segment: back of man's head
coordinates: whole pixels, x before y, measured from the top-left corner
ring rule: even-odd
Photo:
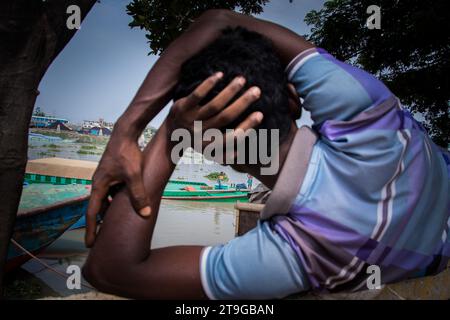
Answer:
[[[257,111],[261,111],[265,117],[259,128],[279,129],[280,140],[284,139],[290,129],[291,121],[288,104],[287,80],[283,66],[270,41],[258,33],[249,31],[243,28],[228,28],[223,31],[221,36],[199,53],[184,63],[181,70],[180,80],[175,90],[174,99],[178,99],[188,95],[202,82],[213,73],[220,71],[224,74],[223,79],[218,83],[201,104],[205,104],[213,98],[221,91],[237,76],[243,76],[246,80],[245,86],[235,97],[230,104],[249,88],[257,85],[261,90],[261,97],[232,123],[225,127],[233,129],[251,113]]]

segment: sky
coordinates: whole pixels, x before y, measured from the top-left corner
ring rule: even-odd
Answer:
[[[52,115],[65,118],[74,123],[80,123],[84,120],[95,120],[99,118],[114,122],[126,109],[149,70],[158,58],[154,55],[148,55],[150,50],[145,35],[145,31],[137,28],[131,29],[128,25],[132,18],[126,14],[126,6],[131,0],[103,0],[94,6],[83,22],[80,29],[48,69],[39,86],[40,94],[37,99],[35,106]],[[288,0],[272,0],[264,8],[264,12],[257,17],[280,24],[300,34],[306,34],[309,30],[303,20],[306,13],[313,9],[321,9],[324,0],[293,0],[291,4]],[[149,123],[154,127],[159,127],[169,109],[169,105]],[[307,124],[311,121],[306,113],[298,124]]]

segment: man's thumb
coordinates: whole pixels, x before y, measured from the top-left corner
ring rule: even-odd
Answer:
[[[150,202],[146,192],[145,193],[145,188],[141,176],[135,178],[130,181],[129,188],[131,199],[132,204],[134,208],[141,216],[146,217],[150,216],[151,214]]]

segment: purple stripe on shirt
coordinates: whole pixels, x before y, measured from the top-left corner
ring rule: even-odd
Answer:
[[[357,256],[368,263],[385,267],[394,266],[407,270],[417,270],[426,268],[433,261],[433,256],[429,254],[425,254],[401,248],[391,247],[379,242],[373,243],[369,241],[365,248],[362,248],[361,252],[358,252]],[[366,256],[372,247],[373,249],[369,257]],[[441,250],[437,249],[433,251],[441,254]],[[440,243],[437,247],[441,247]]]
[[[290,246],[292,248],[299,259],[301,264],[306,270],[310,269],[310,262],[303,253],[299,246],[286,230],[278,223],[272,223],[272,227]],[[310,284],[311,288],[317,289],[321,288],[319,281],[320,280],[308,271],[307,274]]]
[[[393,105],[382,107],[383,108],[377,107],[368,111],[363,112],[352,120],[348,121],[339,121],[329,120],[325,121],[320,129],[321,134],[331,140],[333,140],[344,135],[356,133],[371,129],[374,130],[384,129],[395,130],[399,130],[403,128],[404,122],[403,111],[399,109],[396,101]]]
[[[375,264],[387,266],[391,264],[406,270],[413,270],[427,267],[432,260],[431,256],[408,250],[391,247],[360,234],[356,231],[307,208],[294,205],[288,217],[300,223],[304,229],[308,230],[308,233],[316,235],[315,239],[327,239],[327,243],[332,244],[341,249],[345,248],[347,252],[370,264]],[[283,226],[275,221],[274,228],[289,242],[291,246],[295,246],[297,254],[301,256],[301,260],[305,259],[292,236],[292,230],[288,232],[284,230]],[[445,255],[438,247],[434,252]],[[317,255],[321,254],[319,249]],[[317,248],[322,247],[318,244]]]
[[[347,246],[351,254],[355,255],[356,253],[367,240],[367,237],[360,234],[354,230],[348,227],[317,212],[315,212],[306,207],[298,206],[294,204],[291,209],[289,216],[303,224],[309,230],[319,235],[325,235],[329,240],[338,242]]]
[[[370,238],[368,238],[365,244],[359,249],[355,255],[361,259],[365,261],[367,261],[369,257],[376,248],[378,246],[378,242]]]

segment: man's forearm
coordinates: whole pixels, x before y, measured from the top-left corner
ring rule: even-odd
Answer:
[[[147,124],[171,99],[171,93],[178,81],[180,69],[183,63],[201,50],[219,36],[221,30],[227,25],[225,14],[207,13],[198,18],[183,34],[170,44],[149,72],[128,108],[118,121],[118,126],[123,127],[124,131],[136,138],[140,134]]]
[[[165,122],[145,150],[144,177],[144,184],[150,195],[151,216],[146,218],[139,216],[132,207],[129,196],[125,190],[120,191],[114,198],[108,209],[96,241],[83,268],[83,276],[99,290],[132,298],[163,299],[172,299],[177,298],[196,299],[205,298],[201,283],[198,263],[202,247],[196,246],[179,246],[156,249],[151,250],[151,241],[158,214],[161,196],[165,186],[175,167],[170,158],[171,150],[171,143],[168,137],[167,127]]]
[[[262,34],[272,41],[283,63],[287,64],[299,53],[313,46],[313,45],[295,33],[279,25],[230,11],[224,10],[210,10],[201,15],[189,28],[166,49],[150,71],[127,110],[119,120],[117,126],[120,131],[137,138],[150,120],[170,101],[172,91],[178,80],[181,67],[184,62],[199,52],[218,37],[222,29],[229,27],[243,27]]]
[[[164,123],[144,151],[145,157],[144,175],[143,179],[145,187],[149,195],[152,212],[150,217],[144,218],[135,213],[125,189],[116,194],[107,211],[105,218],[94,247],[92,248],[91,255],[97,255],[97,258],[104,257],[115,261],[110,262],[117,266],[118,271],[123,264],[130,265],[141,262],[149,253],[152,234],[157,218],[161,197],[165,187],[175,167],[170,158],[171,146],[171,142],[167,138],[166,125]]]
[[[174,112],[164,122],[144,152],[142,181],[149,196],[149,202],[152,213],[146,217],[139,216],[132,207],[130,194],[125,190],[118,192],[107,210],[102,227],[83,269],[83,275],[99,290],[135,298],[206,298],[201,282],[199,260],[203,246],[175,246],[151,250],[151,240],[157,218],[160,201],[165,186],[175,167],[171,156],[174,143],[169,140],[173,129],[184,127],[181,119],[189,118],[189,123],[201,118],[201,111],[225,107],[230,98],[234,96],[241,87],[234,83],[222,91],[225,96],[217,100],[215,106],[207,104],[200,107],[198,103],[220,79],[220,74],[215,74],[207,79],[185,98],[177,101],[172,108]],[[257,98],[253,90],[249,90],[230,106],[207,120],[223,124],[231,123],[235,118]],[[263,118],[253,113],[238,126],[244,131],[257,126]],[[225,111],[235,116],[224,115]]]

